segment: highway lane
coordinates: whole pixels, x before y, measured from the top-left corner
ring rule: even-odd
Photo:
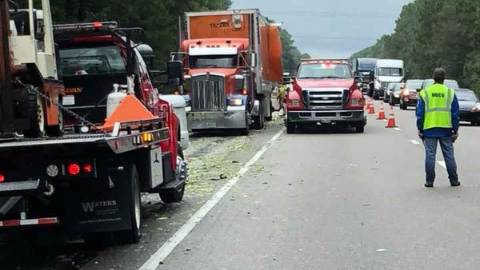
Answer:
[[[276,122],[267,123],[267,128],[262,131],[252,131],[250,136],[222,136],[218,134],[197,134],[191,138],[191,147],[184,153],[189,163],[190,175],[184,201],[169,205],[163,204],[157,194],[142,194],[142,210],[144,218],[142,228],[143,236],[139,245],[121,245],[113,238],[105,242],[105,246],[95,247],[88,246],[78,237],[66,237],[60,230],[24,230],[13,233],[9,231],[0,234],[0,269],[35,270],[68,269],[136,269],[143,264],[156,249],[160,246],[199,208],[247,161],[276,133],[283,128],[282,122],[279,118]]]
[[[480,148],[476,141],[480,128],[462,127],[460,141],[456,144],[462,187],[450,188],[445,170],[439,165],[436,189],[424,189],[423,148],[417,138],[413,111],[400,111],[396,108],[399,129],[385,129],[386,122],[375,120],[373,116],[369,116],[369,125],[365,134],[343,133],[330,133],[283,135],[265,154],[258,165],[264,170],[250,170],[157,268],[160,269],[476,269],[480,259],[476,254],[479,247],[480,198],[477,173],[476,154]]]

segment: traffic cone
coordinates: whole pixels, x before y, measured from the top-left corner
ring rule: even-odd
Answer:
[[[382,102],[379,113],[377,120],[384,120],[386,119],[385,115],[384,106]]]
[[[394,109],[392,105],[390,112],[386,128],[395,128],[397,127],[394,113]]]
[[[375,114],[374,102],[373,104],[371,101],[370,106],[368,110],[368,113],[371,114]]]

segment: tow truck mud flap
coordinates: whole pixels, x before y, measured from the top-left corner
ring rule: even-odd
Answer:
[[[130,215],[129,202],[131,194],[127,168],[118,167],[118,169],[110,172],[108,176],[94,180],[85,180],[83,184],[86,188],[79,191],[74,189],[65,196],[65,228],[69,231],[78,233],[93,232],[103,232],[127,230],[131,228],[131,219]]]

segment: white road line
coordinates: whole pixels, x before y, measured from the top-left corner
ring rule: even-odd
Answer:
[[[411,143],[415,145],[420,145],[421,143],[416,140],[410,140]]]
[[[248,171],[265,153],[282,134],[283,134],[284,130],[282,130],[269,140],[268,143],[261,148],[239,171],[235,177],[230,180],[209,200],[165,243],[138,269],[140,270],[155,270],[171,253],[189,234],[215,206]]]
[[[399,128],[394,128],[395,130],[400,131],[402,130]]]
[[[448,168],[446,166],[446,162],[444,161],[437,161],[438,164],[445,169]]]

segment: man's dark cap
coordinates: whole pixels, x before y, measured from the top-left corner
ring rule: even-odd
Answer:
[[[443,83],[445,81],[446,77],[446,73],[445,69],[441,68],[437,68],[434,70],[433,79],[436,81],[434,82],[438,82]]]

